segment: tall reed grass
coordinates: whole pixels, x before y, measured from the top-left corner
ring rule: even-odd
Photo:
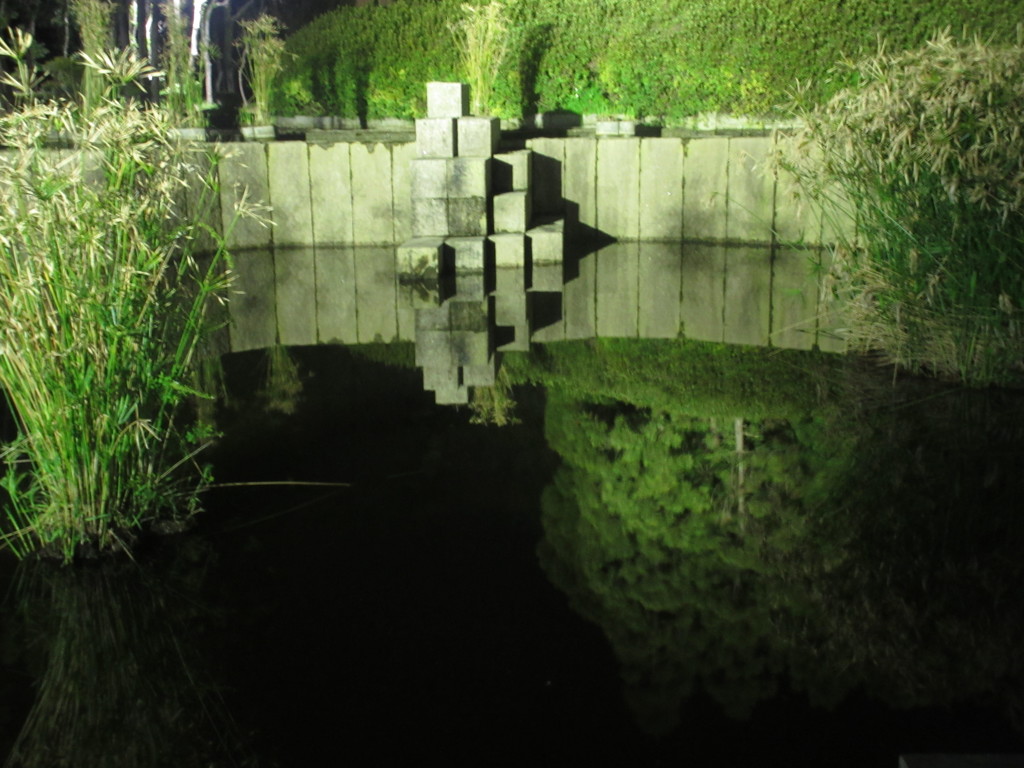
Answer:
[[[462,5],[462,18],[452,27],[461,55],[462,66],[470,87],[473,114],[486,114],[490,108],[493,85],[499,69],[508,53],[510,42],[507,0],[491,0],[485,4],[477,5],[466,3]]]
[[[946,32],[938,33],[923,48],[890,54],[882,47],[875,56],[852,65],[858,84],[837,94],[822,108],[797,108],[806,126],[783,150],[782,165],[795,173],[806,193],[820,204],[826,223],[855,217],[857,234],[839,224],[833,271],[834,297],[840,300],[854,348],[882,351],[903,367],[978,384],[1017,381],[1024,361],[1021,314],[1024,303],[1024,144],[1020,113],[1024,98],[1024,44],[995,46],[976,39],[959,41]]]
[[[17,439],[2,448],[7,471],[0,482],[8,497],[1,541],[21,557],[42,549],[69,561],[85,547],[101,550],[127,546],[132,530],[157,519],[187,515],[198,508],[197,494],[207,475],[195,458],[209,436],[189,419],[190,400],[198,394],[193,383],[201,343],[211,329],[207,307],[220,296],[228,280],[222,239],[198,223],[215,197],[215,159],[202,147],[173,141],[167,113],[142,107],[123,97],[126,85],[154,73],[125,54],[87,60],[104,85],[97,103],[34,103],[0,116],[0,165],[0,384],[18,426]],[[210,235],[218,245],[210,257],[197,258],[198,237]],[[71,149],[48,148],[47,140],[58,133],[71,143]]]

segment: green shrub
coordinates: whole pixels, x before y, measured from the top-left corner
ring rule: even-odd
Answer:
[[[808,195],[822,203],[825,216],[855,215],[862,242],[840,234],[835,271],[856,347],[885,350],[900,364],[982,384],[1005,379],[1024,357],[1021,333],[1024,281],[1020,252],[1024,234],[1024,140],[1020,128],[1020,106],[1024,101],[1024,42],[999,47],[975,40],[960,43],[944,32],[919,49],[896,53],[881,52],[851,67],[858,85],[838,92],[824,107],[804,107],[805,131],[796,137],[786,165],[796,173]]]
[[[859,57],[873,50],[881,34],[896,51],[921,45],[937,28],[966,26],[1000,41],[1012,41],[1019,12],[1018,0],[989,0],[981,7],[971,0],[940,0],[894,4],[889,0],[850,0],[834,4],[808,0],[519,0],[507,6],[510,29],[509,54],[493,73],[491,111],[500,116],[516,116],[540,111],[567,110],[583,113],[624,113],[671,122],[703,112],[772,113],[785,104],[796,80],[808,82],[808,95],[821,104],[851,80],[828,76],[835,62],[845,57]],[[430,80],[465,79],[451,28],[463,14],[459,0],[399,0],[388,6],[340,7],[289,37],[288,48],[296,56],[279,79],[275,97],[277,112],[294,114],[319,107],[323,112],[349,117],[422,116],[424,107],[424,84]]]

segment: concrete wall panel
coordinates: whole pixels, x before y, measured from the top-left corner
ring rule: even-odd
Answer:
[[[727,227],[727,237],[731,242],[770,243],[773,219],[775,178],[774,173],[768,165],[771,145],[765,138],[734,138],[729,140],[729,179]]]
[[[274,223],[272,237],[275,246],[311,246],[314,242],[313,232],[309,168],[308,145],[304,142],[290,141],[286,142],[274,142],[267,144],[270,203],[272,207],[271,217]]]
[[[640,140],[640,208],[639,237],[643,240],[664,240],[679,241],[682,237],[683,205],[683,151],[682,140],[677,138],[646,138]]]
[[[726,222],[728,179],[729,144],[726,138],[691,139],[686,145],[686,154],[684,163],[685,183],[684,189],[683,238],[695,240],[724,240],[727,236]]]
[[[606,234],[619,240],[638,240],[640,235],[640,143],[637,139],[610,138],[597,141],[597,228]]]
[[[271,242],[271,231],[264,221],[250,216],[243,216],[235,220],[239,203],[244,199],[252,203],[268,204],[270,200],[266,145],[262,143],[225,143],[216,146],[222,157],[219,169],[219,179],[221,188],[220,203],[222,222],[222,232],[228,232],[227,242],[228,248],[247,248],[268,247]]]
[[[350,245],[353,241],[353,193],[350,157],[350,145],[346,143],[327,145],[309,144],[310,187],[314,241],[318,245]]]
[[[367,144],[353,143],[350,150],[353,187],[353,243],[361,245],[382,244],[395,244],[394,213],[392,195],[392,158],[389,146],[382,143]]]

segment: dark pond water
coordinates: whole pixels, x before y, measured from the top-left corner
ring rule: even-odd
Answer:
[[[70,573],[0,560],[3,584],[0,749],[8,753],[21,733],[11,766],[224,766],[413,765],[435,757],[450,765],[896,766],[898,754],[916,752],[1023,752],[1022,592],[1024,400],[1010,392],[975,393],[892,379],[891,373],[820,354],[652,339],[549,343],[512,358],[488,407],[439,407],[424,387],[411,344],[291,348],[229,355],[217,421],[226,436],[212,458],[220,481],[291,482],[214,490],[195,531],[147,543],[134,561],[85,566]],[[472,422],[512,411],[518,422],[504,427]]]

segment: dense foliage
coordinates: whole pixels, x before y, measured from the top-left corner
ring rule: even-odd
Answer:
[[[0,542],[21,557],[39,549],[69,561],[83,550],[123,548],[130,542],[132,529],[194,512],[206,473],[193,458],[210,436],[189,417],[201,347],[214,325],[208,309],[227,284],[222,251],[205,224],[216,195],[216,158],[201,147],[184,145],[172,138],[170,116],[157,109],[141,109],[125,96],[128,86],[152,71],[125,54],[94,61],[101,90],[94,102],[34,103],[31,70],[19,84],[21,107],[0,117],[0,142],[9,148],[0,161],[0,386],[17,425],[17,436],[0,450],[5,469],[0,483],[6,495]],[[0,48],[19,63],[29,41],[23,35],[15,48]],[[72,146],[61,151],[46,145],[60,135]],[[214,250],[211,257],[196,257],[205,244]]]
[[[811,83],[811,95],[820,102],[850,80],[830,81],[830,70],[842,57],[857,57],[874,50],[881,35],[896,51],[920,45],[938,29],[965,27],[999,41],[1012,41],[1020,14],[1019,0],[933,0],[917,3],[892,3],[887,0],[850,0],[828,3],[812,0],[519,0],[507,4],[511,33],[509,54],[494,76],[492,111],[502,117],[564,109],[581,113],[622,113],[670,121],[708,111],[760,114],[785,103],[797,79]],[[368,118],[420,116],[424,110],[424,82],[437,79],[464,79],[453,30],[463,16],[462,0],[400,0],[389,6],[340,7],[292,34],[287,44],[294,57],[278,82],[274,108],[282,114],[319,113]]]
[[[642,343],[602,342],[596,349],[589,345],[550,345],[544,362],[524,365],[518,374],[546,384],[546,437],[562,461],[543,497],[544,538],[539,550],[542,566],[580,614],[601,626],[620,660],[626,697],[639,723],[649,731],[666,732],[678,722],[681,702],[703,690],[727,713],[742,716],[773,694],[782,679],[816,703],[834,704],[856,687],[898,706],[947,704],[992,695],[1020,727],[1020,611],[1007,591],[1021,579],[1018,552],[1024,531],[1017,512],[1021,473],[1019,396],[947,389],[927,380],[894,390],[890,378],[856,366],[834,367],[828,377],[802,377],[792,363],[811,359],[795,354],[788,374],[753,350],[661,342],[658,360],[665,373],[654,387],[634,386]],[[743,381],[759,370],[762,396],[751,393],[746,409],[735,398]],[[697,376],[703,376],[705,396],[696,396]],[[699,373],[681,377],[692,363]],[[684,379],[673,393],[672,376]]]
[[[1023,350],[1020,329],[1024,287],[1020,245],[1024,237],[1024,146],[1020,128],[1020,106],[1024,97],[1024,43],[996,45],[939,34],[917,49],[895,52],[881,51],[849,68],[859,83],[836,94],[827,104],[805,110],[806,130],[795,138],[785,166],[796,172],[806,193],[824,206],[825,216],[851,215],[857,219],[860,240],[841,235],[836,261],[837,290],[847,309],[855,347],[885,350],[898,363],[981,384],[1017,379]]]

